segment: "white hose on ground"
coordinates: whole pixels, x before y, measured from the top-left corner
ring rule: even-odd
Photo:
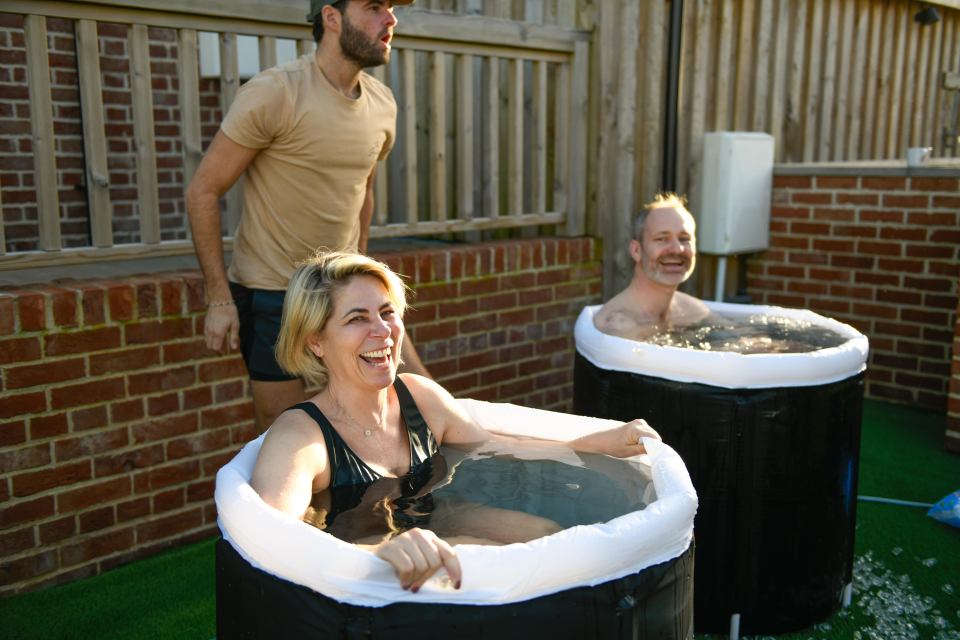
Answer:
[[[898,505],[903,506],[907,506],[928,508],[934,505],[931,503],[926,503],[901,500],[896,499],[871,496],[858,495],[858,500],[866,502],[873,502]]]

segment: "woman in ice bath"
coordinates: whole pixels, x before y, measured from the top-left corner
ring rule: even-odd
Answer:
[[[477,444],[495,437],[475,422],[446,390],[431,380],[414,374],[396,375],[404,334],[405,286],[387,266],[365,256],[347,253],[326,253],[308,260],[293,274],[285,299],[277,350],[278,362],[289,372],[300,375],[321,389],[314,397],[285,411],[271,426],[260,449],[251,484],[267,504],[295,517],[320,517],[329,524],[358,501],[390,504],[383,498],[398,497],[406,485],[405,500],[422,500],[415,510],[418,516],[397,521],[385,535],[355,535],[353,540],[393,566],[403,588],[416,592],[441,566],[459,589],[462,568],[451,545],[461,541],[499,544],[525,541],[557,531],[555,523],[536,516],[498,509],[494,517],[475,518],[462,532],[416,526],[431,519],[432,500],[423,500],[429,477],[438,475],[429,462],[440,444]],[[637,420],[565,443],[576,450],[626,457],[644,453],[641,437],[660,437],[644,421]],[[310,503],[319,491],[325,504]]]

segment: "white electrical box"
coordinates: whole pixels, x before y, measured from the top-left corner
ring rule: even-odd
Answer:
[[[700,209],[698,213],[697,242],[698,250],[704,253],[726,255],[764,250],[769,245],[769,226],[773,178],[774,138],[767,133],[741,132],[711,132],[704,135],[703,166]]]

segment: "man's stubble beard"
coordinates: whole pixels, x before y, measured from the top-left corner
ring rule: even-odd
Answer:
[[[342,23],[342,28],[339,41],[341,50],[346,58],[354,62],[362,68],[367,68],[385,65],[389,60],[390,48],[384,54],[379,47],[379,40],[372,41],[361,31],[353,26],[344,13]]]
[[[687,264],[683,276],[679,281],[673,282],[674,275],[666,276],[661,273],[657,260],[650,260],[645,255],[641,255],[640,267],[647,279],[657,284],[674,287],[677,287],[691,277],[695,266],[695,255],[688,260],[681,256]]]

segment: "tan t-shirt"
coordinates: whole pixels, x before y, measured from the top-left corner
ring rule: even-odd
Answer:
[[[291,62],[259,73],[241,88],[220,127],[228,138],[243,146],[261,150],[246,171],[243,190],[243,213],[235,237],[232,261],[228,273],[229,280],[251,288],[285,290],[296,263],[320,248],[332,250],[357,250],[359,235],[359,213],[365,197],[367,179],[377,161],[386,157],[394,143],[397,107],[390,89],[366,73],[361,74],[361,96],[353,101],[336,90],[322,73],[312,53]]]

